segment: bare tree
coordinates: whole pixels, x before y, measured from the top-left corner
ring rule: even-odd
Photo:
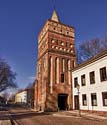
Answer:
[[[107,38],[103,39],[104,40],[97,38],[95,39],[94,39],[87,41],[81,43],[77,50],[77,62],[80,63],[92,57],[93,57],[102,51],[107,50]]]
[[[2,95],[2,96],[5,100],[6,102],[8,100],[9,96],[10,96],[8,92],[5,91]]]
[[[0,60],[0,92],[1,92],[9,88],[16,88],[17,86],[15,82],[16,77],[16,73],[14,73],[11,69],[11,68],[7,62],[5,60],[1,59]]]
[[[106,37],[101,41],[102,43],[103,49],[106,49],[107,51],[107,37]]]
[[[34,81],[33,83],[29,83],[27,87],[26,86],[27,92],[27,103],[30,108],[33,108],[34,106]]]

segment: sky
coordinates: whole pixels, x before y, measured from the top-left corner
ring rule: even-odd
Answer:
[[[13,71],[17,73],[16,79],[17,85],[18,83],[19,88],[25,88],[28,84],[33,82],[35,78],[36,74],[37,52],[38,34],[42,28],[42,27],[46,21],[46,20],[51,18],[54,6],[55,6],[56,9],[59,16],[60,21],[65,24],[76,27],[75,28],[75,43],[77,47],[81,42],[88,40],[90,40],[96,38],[102,38],[107,37],[107,0],[0,0],[0,57],[4,59],[8,62],[11,67]]]

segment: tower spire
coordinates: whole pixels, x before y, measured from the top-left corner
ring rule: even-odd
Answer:
[[[56,10],[54,10],[52,15],[51,20],[58,22],[59,22],[59,20]]]

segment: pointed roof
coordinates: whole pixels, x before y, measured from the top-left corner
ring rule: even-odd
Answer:
[[[52,15],[51,20],[58,22],[59,22],[59,20],[57,12],[54,10]]]

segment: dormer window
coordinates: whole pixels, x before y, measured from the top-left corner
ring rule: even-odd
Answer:
[[[54,46],[51,47],[54,48]]]
[[[74,45],[70,44],[70,48],[74,47],[72,46]]]
[[[53,29],[56,30],[55,26]]]
[[[71,51],[69,50],[68,48],[67,52]]]
[[[58,49],[58,47],[55,48]]]
[[[68,30],[67,33],[68,34],[69,34]]]
[[[64,50],[65,51],[66,51],[65,47]]]
[[[62,48],[59,49],[62,50]]]
[[[64,42],[61,42],[61,45],[64,46]]]
[[[73,53],[73,50],[71,50],[71,53]]]
[[[55,43],[55,40],[53,39],[50,41],[53,43]]]

